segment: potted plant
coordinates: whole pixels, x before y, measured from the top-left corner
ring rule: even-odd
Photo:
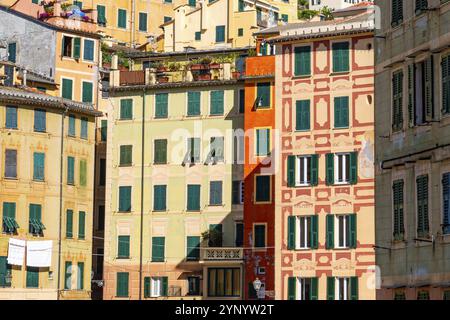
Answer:
[[[156,62],[154,65],[155,69],[156,67],[156,72],[158,73],[162,73],[167,71],[167,69],[163,62]]]
[[[157,76],[157,82],[160,83],[165,83],[169,82],[169,77],[167,76]]]
[[[211,80],[211,74],[209,73],[201,73],[203,74],[199,74],[195,77],[197,81],[207,81]]]

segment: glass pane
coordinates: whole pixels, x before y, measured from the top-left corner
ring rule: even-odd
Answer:
[[[311,231],[310,233],[311,227],[311,218],[309,217],[304,219],[306,220],[306,223],[306,231],[305,229],[306,237],[306,247],[311,247]]]
[[[303,218],[300,218],[300,247],[303,248],[305,247],[305,218],[301,217]]]
[[[224,269],[217,269],[217,282],[216,286],[217,286],[216,290],[217,296],[224,296]]]
[[[343,247],[344,245],[344,218],[343,216],[339,216],[338,218],[339,238],[339,247]]]
[[[236,269],[238,268],[234,269],[233,270],[233,295],[236,296],[240,296],[241,292],[240,285],[240,269]]]
[[[232,271],[234,270],[230,269],[226,269],[225,272],[225,295],[227,296],[231,296],[232,294],[232,285],[233,281]]]
[[[208,295],[211,296],[216,296],[216,269],[208,269]]]

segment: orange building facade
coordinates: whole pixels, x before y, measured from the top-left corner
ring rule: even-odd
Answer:
[[[244,129],[247,138],[245,142],[244,187],[244,223],[245,295],[245,299],[274,299],[274,223],[275,213],[274,184],[273,155],[272,151],[273,131],[275,123],[275,57],[261,45],[261,39],[257,39],[257,56],[247,58],[246,65],[245,98]],[[253,283],[257,278],[261,281],[262,287],[258,293],[254,290]]]

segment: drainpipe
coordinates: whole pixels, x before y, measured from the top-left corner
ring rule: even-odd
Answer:
[[[141,205],[140,212],[141,210],[140,217],[140,251],[139,274],[139,300],[142,300],[142,286],[143,256],[143,229],[144,207],[144,159],[145,151],[144,153],[145,145],[145,108],[146,104],[145,103],[146,91],[144,88],[143,92],[142,115],[141,151],[141,195],[140,199]]]
[[[133,49],[135,47],[134,43],[135,39],[135,0],[132,0],[131,3],[131,31],[130,35],[131,37],[130,41],[131,41],[130,45]]]
[[[58,248],[58,256],[57,289],[57,300],[60,300],[60,293],[61,271],[61,260],[62,238],[62,226],[63,204],[63,163],[64,159],[63,155],[64,145],[64,121],[68,110],[67,106],[63,112],[62,111],[61,118],[61,123],[60,154],[60,192],[59,225]]]

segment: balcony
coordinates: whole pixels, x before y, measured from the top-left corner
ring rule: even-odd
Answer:
[[[242,262],[243,258],[243,248],[235,247],[205,247],[200,249],[201,251],[201,261],[217,261],[224,262],[222,261],[238,262]]]

